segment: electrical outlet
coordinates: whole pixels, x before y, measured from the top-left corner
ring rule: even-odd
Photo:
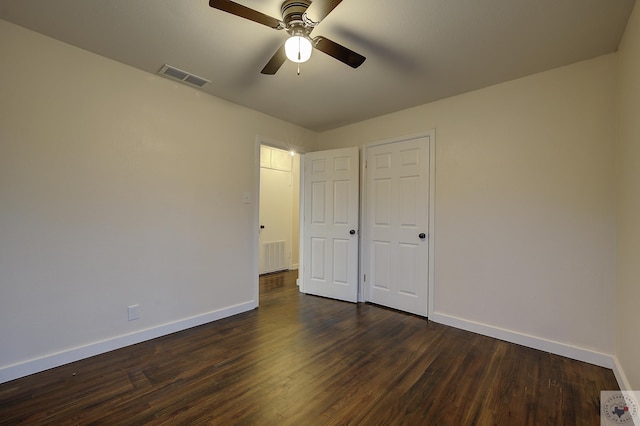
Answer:
[[[128,306],[128,320],[130,321],[139,319],[139,306],[140,305],[136,304],[134,305]]]

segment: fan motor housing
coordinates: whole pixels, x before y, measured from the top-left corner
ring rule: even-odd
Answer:
[[[303,25],[304,21],[303,16],[309,6],[310,6],[311,2],[310,0],[285,0],[282,4],[281,8],[283,19],[283,21],[286,25],[288,29],[294,26]]]

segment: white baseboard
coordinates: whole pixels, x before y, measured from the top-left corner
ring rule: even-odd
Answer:
[[[612,369],[619,385],[621,390],[626,391],[631,391],[633,390],[628,379],[623,370],[617,358],[614,355],[613,360],[613,364]]]
[[[0,368],[0,383],[4,383],[9,381],[93,356],[131,345],[201,325],[254,309],[258,306],[256,300],[240,304],[151,328],[78,347]]]
[[[443,314],[435,313],[429,316],[429,320],[442,324],[513,343],[581,361],[607,368],[614,369],[614,358],[612,355],[537,337],[521,333],[463,319]],[[622,387],[622,382],[618,384]]]

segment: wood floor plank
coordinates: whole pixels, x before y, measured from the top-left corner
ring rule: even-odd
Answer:
[[[84,360],[0,385],[0,425],[96,424],[279,425],[405,424],[410,425],[531,425],[599,425],[599,391],[619,389],[610,370],[430,322],[425,319],[369,304],[353,304],[300,294],[295,283],[296,271],[264,276],[260,280],[260,307],[255,310]]]

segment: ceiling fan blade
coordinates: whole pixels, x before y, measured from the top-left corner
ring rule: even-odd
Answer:
[[[246,19],[262,24],[275,29],[283,29],[285,26],[281,21],[277,19],[252,9],[229,0],[210,0],[209,5],[213,8],[221,10]]]
[[[319,50],[350,66],[350,67],[355,68],[359,67],[366,59],[365,57],[341,45],[321,36],[317,36],[313,40],[314,47]]]
[[[313,0],[311,4],[308,8],[305,13],[308,19],[316,23],[318,23],[324,19],[342,0]]]
[[[263,74],[270,75],[274,75],[279,69],[287,59],[284,44],[283,44],[264,67],[261,72]]]

